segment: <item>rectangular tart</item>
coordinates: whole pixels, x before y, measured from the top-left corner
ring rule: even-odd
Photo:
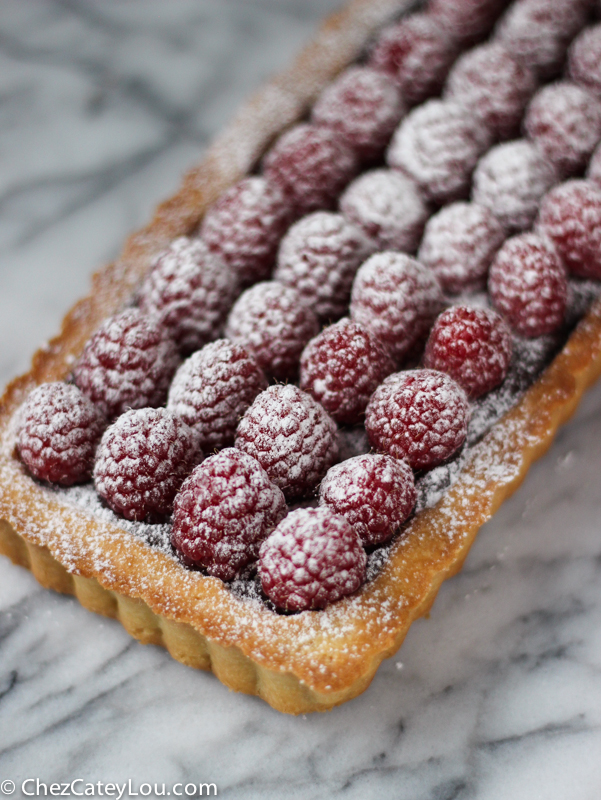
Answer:
[[[601,302],[597,301],[574,330],[561,352],[517,403],[470,452],[456,482],[434,506],[414,515],[403,536],[396,540],[380,573],[357,593],[321,611],[279,616],[258,602],[237,597],[219,580],[186,570],[174,557],[145,543],[126,528],[66,503],[59,494],[30,479],[15,454],[15,432],[19,409],[31,389],[44,381],[65,380],[90,335],[106,317],[123,308],[155,256],[174,238],[195,231],[205,211],[225,189],[252,170],[274,137],[303,115],[324,85],[359,54],[380,24],[409,7],[407,0],[357,0],[326,21],[289,70],[274,79],[246,103],[200,164],[186,175],[178,193],[159,206],[150,225],[128,238],[121,258],[94,275],[90,295],[77,303],[66,316],[60,334],[34,356],[30,372],[10,383],[0,403],[0,552],[31,571],[42,586],[75,595],[85,608],[120,620],[128,632],[143,643],[161,644],[183,664],[211,671],[234,691],[259,695],[277,710],[295,714],[329,709],[365,691],[381,661],[397,651],[413,621],[428,612],[443,581],[459,571],[480,527],[521,483],[531,463],[548,449],[559,426],[573,414],[583,393],[601,374]]]

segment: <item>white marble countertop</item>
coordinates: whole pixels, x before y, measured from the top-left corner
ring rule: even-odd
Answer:
[[[589,393],[575,419],[563,429],[551,451],[532,470],[521,489],[482,531],[461,574],[443,586],[429,619],[416,622],[399,654],[383,664],[366,694],[329,714],[295,718],[280,715],[256,698],[229,693],[211,674],[198,673],[175,662],[160,648],[139,646],[118,624],[84,611],[75,600],[42,590],[27,572],[0,558],[0,779],[20,783],[27,778],[55,781],[158,783],[215,783],[220,796],[235,798],[394,798],[398,800],[596,800],[601,790],[601,385]],[[35,347],[56,331],[64,311],[87,290],[90,271],[117,254],[127,232],[147,219],[154,205],[176,187],[181,172],[195,160],[250,90],[270,73],[283,66],[335,0],[18,0],[2,0],[0,11],[0,383],[24,370]]]

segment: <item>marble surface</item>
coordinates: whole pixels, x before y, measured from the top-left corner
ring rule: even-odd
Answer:
[[[27,572],[0,558],[0,780],[62,781],[155,783],[216,783],[219,795],[234,798],[396,798],[400,800],[593,800],[601,795],[601,389],[598,385],[518,492],[482,531],[461,574],[443,586],[429,619],[414,624],[399,654],[383,664],[366,694],[331,713],[291,719],[275,712],[258,699],[229,693],[214,677],[179,666],[162,649],[138,645],[114,622],[89,614],[72,599],[42,590]],[[335,0],[1,0],[0,21],[0,382],[24,370],[36,345],[55,332],[65,308],[86,291],[91,270],[116,254],[127,232],[147,219],[153,205],[177,185],[180,172],[195,160],[249,91],[287,60]]]

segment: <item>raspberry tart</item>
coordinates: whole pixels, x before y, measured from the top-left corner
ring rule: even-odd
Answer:
[[[502,163],[475,185],[471,175],[493,141],[511,130],[527,89],[478,117],[444,87],[445,99],[425,99],[447,84],[441,65],[486,37],[507,4],[489,0],[432,0],[402,34],[405,0],[356,0],[324,27],[291,68],[252,98],[171,200],[159,206],[150,226],[131,236],[119,261],[96,274],[91,293],[67,315],[60,335],[35,356],[30,372],[9,384],[0,409],[0,551],[32,571],[42,585],[76,595],[85,607],[120,620],[139,641],[162,644],[183,664],[211,670],[233,690],[259,695],[277,709],[291,713],[330,709],[364,691],[382,660],[396,652],[412,622],[429,611],[443,580],[459,571],[479,528],[515,489],[601,371],[601,305],[581,263],[597,233],[598,189],[551,188],[564,175],[545,160],[531,199],[528,157],[515,208]],[[556,4],[567,24],[560,29],[543,0],[515,0],[492,34],[519,66],[544,81],[559,74],[570,42],[586,22],[585,3],[569,0]],[[325,273],[316,268],[307,287],[296,276],[270,279],[288,225],[313,230],[305,218],[327,214],[345,231],[335,305],[316,312]],[[393,117],[422,101],[396,127],[387,149],[388,169],[376,163],[377,181],[404,187],[381,203],[357,171],[385,147]],[[382,101],[371,119],[366,96],[337,77],[349,67],[381,90]],[[408,73],[434,48],[437,56],[417,98],[403,95]],[[321,231],[315,242],[294,252],[331,257],[332,240]],[[591,91],[580,75],[587,56],[574,46],[569,67],[571,79]],[[474,246],[448,238],[456,214]],[[539,18],[547,40],[541,43],[527,26]],[[490,184],[505,187],[507,203],[499,207]],[[406,225],[393,227],[395,207],[407,211]],[[353,128],[338,103],[358,109]],[[462,272],[457,266],[464,246],[470,255]],[[536,124],[525,135],[541,140]],[[598,181],[597,155],[589,176]],[[363,54],[369,66],[352,66]],[[438,228],[427,219],[438,211]]]

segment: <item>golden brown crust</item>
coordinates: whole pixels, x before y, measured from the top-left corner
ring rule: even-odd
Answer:
[[[151,225],[130,237],[120,260],[94,275],[92,293],[69,312],[58,337],[34,357],[30,373],[10,383],[0,405],[0,551],[29,569],[44,586],[75,594],[88,609],[119,618],[127,630],[142,641],[164,644],[176,659],[196,667],[210,669],[231,689],[263,696],[274,708],[291,713],[328,709],[365,690],[382,659],[397,651],[412,621],[428,611],[443,580],[459,571],[479,528],[522,481],[531,463],[548,449],[557,429],[574,411],[583,392],[601,374],[601,303],[597,302],[545,373],[472,452],[457,482],[436,507],[418,514],[393,548],[382,572],[358,593],[322,611],[289,616],[275,615],[260,604],[238,599],[218,580],[184,570],[172,557],[149,547],[114,523],[94,519],[29,478],[11,451],[15,412],[31,387],[43,381],[63,379],[93,329],[126,301],[156,252],[174,237],[195,229],[206,208],[229,185],[252,168],[275,134],[300,117],[321,86],[356,55],[376,25],[406,4],[401,0],[355,1],[328,22],[291,68],[252,98],[199,166],[186,175],[179,193],[158,208]]]

